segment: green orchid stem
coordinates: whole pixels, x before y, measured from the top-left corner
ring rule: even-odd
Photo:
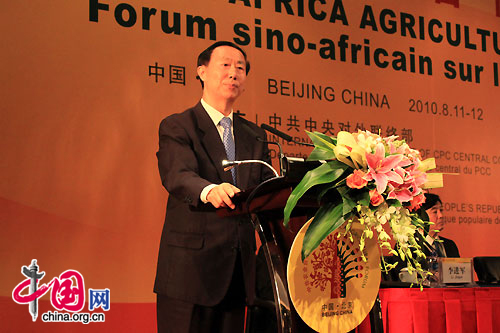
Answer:
[[[345,178],[341,180],[334,185],[333,188],[337,188],[340,187],[340,184],[347,181],[346,180]]]

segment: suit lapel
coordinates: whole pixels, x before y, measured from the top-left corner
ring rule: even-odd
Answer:
[[[222,165],[222,160],[227,159],[225,149],[217,129],[209,116],[203,107],[200,102],[194,107],[195,114],[197,119],[198,126],[202,134],[200,137],[201,143],[204,147],[216,170],[222,182],[232,183],[232,179],[231,172],[224,172]]]

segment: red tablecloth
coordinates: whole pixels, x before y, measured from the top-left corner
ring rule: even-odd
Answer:
[[[443,332],[452,333],[491,333],[500,332],[500,288],[429,288],[422,291],[418,288],[405,289],[407,288],[380,289],[379,294],[381,300],[384,329],[385,333],[439,333]],[[367,327],[365,320],[358,331],[365,331]]]

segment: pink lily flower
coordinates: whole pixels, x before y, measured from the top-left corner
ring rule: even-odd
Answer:
[[[396,199],[400,201],[401,202],[405,202],[410,201],[413,197],[412,193],[411,192],[408,187],[404,186],[394,186],[393,183],[389,183],[388,188],[389,186],[389,192],[387,196],[388,199]]]
[[[413,197],[421,193],[422,189],[420,187],[426,180],[426,174],[418,170],[417,165],[413,165],[408,168],[404,169],[400,167],[396,167],[395,171],[403,178],[403,183],[401,184],[393,182],[389,182],[388,186],[389,188],[388,199],[397,199],[401,202],[411,201]]]
[[[403,184],[403,177],[398,173],[394,171],[395,167],[408,165],[409,160],[403,159],[403,155],[390,155],[385,158],[385,146],[381,143],[377,143],[374,154],[366,153],[367,164],[368,166],[368,171],[365,179],[370,180],[374,179],[378,194],[382,194],[385,190],[389,181],[399,184]]]
[[[424,184],[427,180],[427,176],[425,172],[423,172],[418,168],[419,164],[418,160],[416,160],[414,165],[413,165],[406,169],[407,179],[405,179],[405,183],[411,181],[412,185],[415,189],[414,193],[416,189],[416,188],[420,189],[420,186]]]

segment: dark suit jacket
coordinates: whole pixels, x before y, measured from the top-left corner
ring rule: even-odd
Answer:
[[[446,252],[446,257],[455,258],[456,258],[460,257],[458,248],[454,241],[450,239],[441,236],[439,237],[442,241],[442,245],[443,245]]]
[[[232,182],[231,172],[224,172],[220,162],[227,157],[219,134],[211,119],[200,103],[182,113],[169,116],[162,121],[159,130],[159,150],[157,154],[159,169],[162,183],[169,193],[165,221],[161,237],[154,292],[196,304],[211,306],[219,303],[225,295],[231,280],[238,251],[241,253],[247,296],[251,302],[253,300],[255,279],[255,232],[248,217],[234,217],[220,218],[214,210],[207,211],[211,204],[203,204],[200,199],[200,194],[203,188],[212,183]],[[265,140],[266,133],[254,124],[234,114],[233,125],[237,160],[250,159],[262,159],[269,162],[269,152],[266,144],[256,140],[255,133]],[[237,187],[243,190],[257,185],[272,175],[271,171],[260,164],[242,165],[237,171]]]
[[[440,236],[438,238],[442,240],[442,244],[445,250],[446,257],[455,258],[456,258],[460,257],[458,248],[454,241],[450,239]],[[430,256],[434,250],[435,249],[430,249],[426,246],[424,246],[423,251],[426,255],[426,256]],[[439,252],[437,253],[439,257],[444,257],[444,254]]]

